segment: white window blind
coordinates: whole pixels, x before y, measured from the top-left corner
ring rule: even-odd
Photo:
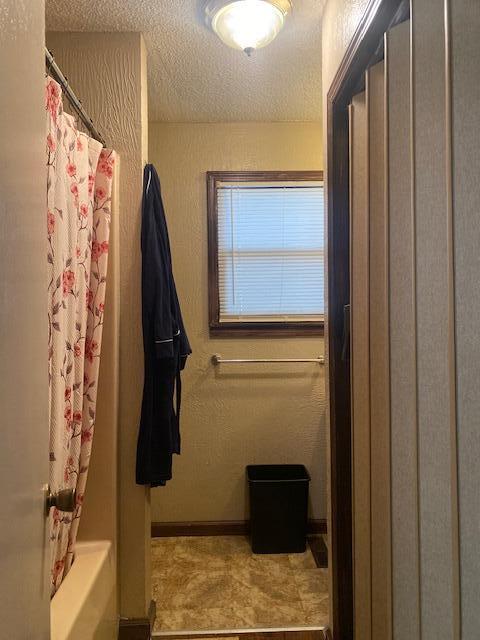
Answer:
[[[323,182],[224,183],[219,182],[217,186],[218,254],[220,322],[258,322],[323,321],[324,307],[324,201]]]

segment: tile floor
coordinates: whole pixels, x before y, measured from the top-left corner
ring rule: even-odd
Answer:
[[[328,591],[327,570],[317,568],[309,548],[304,554],[252,555],[248,539],[242,536],[214,537],[193,537],[155,538],[152,542],[152,570],[153,598],[156,602],[157,612],[155,631],[183,631],[252,629],[279,627],[325,626],[328,621]]]

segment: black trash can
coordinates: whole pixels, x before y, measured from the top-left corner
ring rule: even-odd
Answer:
[[[263,554],[280,553],[303,553],[306,549],[307,520],[308,504],[308,493],[310,478],[308,471],[303,465],[247,465],[247,475],[249,487],[251,544],[253,553]]]

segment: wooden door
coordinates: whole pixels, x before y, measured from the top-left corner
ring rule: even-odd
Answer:
[[[0,400],[2,431],[0,454],[0,485],[2,489],[2,513],[0,531],[0,603],[1,637],[43,640],[49,639],[49,569],[47,523],[44,511],[44,486],[48,481],[48,429],[46,218],[45,120],[44,101],[44,3],[3,0],[0,4],[0,86],[0,286],[1,296],[0,319]]]
[[[354,571],[354,619],[355,637],[359,640],[386,640],[391,634],[390,513],[390,433],[389,380],[388,211],[386,193],[386,147],[385,66],[383,61],[368,69],[365,80],[365,90],[353,97],[350,107],[350,160],[351,334],[352,437],[353,448],[352,463],[353,539]]]

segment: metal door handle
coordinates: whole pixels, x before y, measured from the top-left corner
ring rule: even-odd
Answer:
[[[52,493],[49,484],[46,488],[45,507],[46,516],[48,515],[51,508],[56,507],[59,511],[68,512],[72,512],[75,510],[76,500],[76,493],[74,489],[63,489],[55,493]]]
[[[350,304],[346,304],[343,309],[344,313],[343,341],[341,360],[345,362],[350,359]]]

